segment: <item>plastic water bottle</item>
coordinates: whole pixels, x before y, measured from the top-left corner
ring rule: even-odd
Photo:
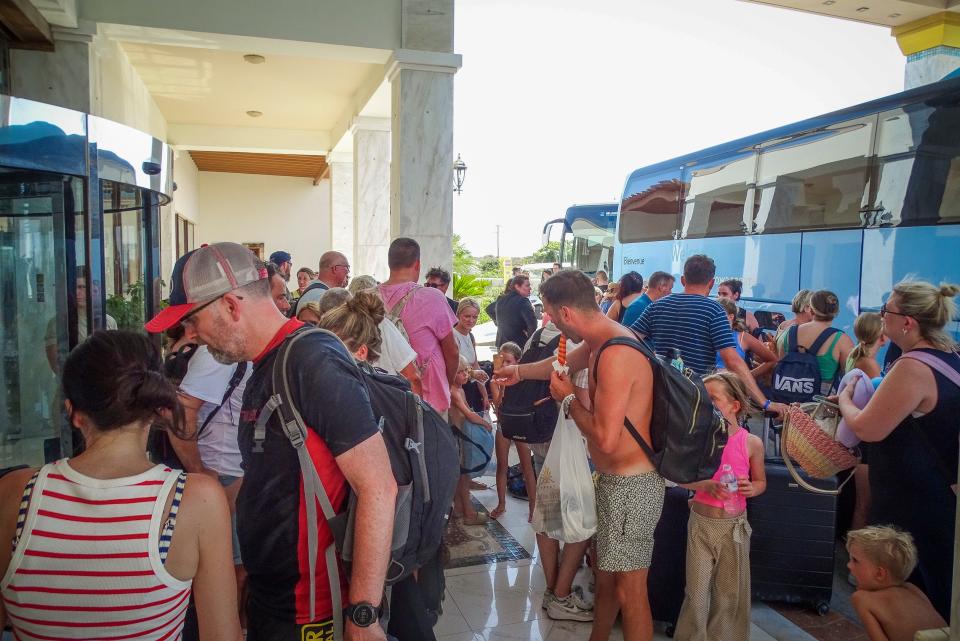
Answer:
[[[734,514],[739,511],[739,507],[737,498],[738,494],[738,483],[730,464],[723,464],[721,468],[722,473],[719,480],[730,495],[724,502],[723,506],[726,513]]]
[[[667,351],[667,356],[670,361],[670,364],[678,370],[678,371],[683,372],[684,370],[684,363],[681,357],[679,349],[675,348],[672,348]]]

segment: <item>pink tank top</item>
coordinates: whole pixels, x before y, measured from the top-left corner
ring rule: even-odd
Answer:
[[[730,437],[722,452],[721,465],[712,478],[718,481],[723,473],[722,467],[725,463],[730,465],[736,477],[749,476],[750,472],[750,467],[748,445],[748,440],[750,433],[747,429],[741,427]],[[724,503],[704,491],[697,491],[693,500],[702,504],[722,508]],[[746,498],[738,493],[735,497],[740,511],[746,510]]]

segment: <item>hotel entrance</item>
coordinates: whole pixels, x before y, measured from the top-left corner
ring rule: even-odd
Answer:
[[[4,354],[0,370],[0,469],[22,465],[37,466],[73,452],[76,444],[63,410],[58,375],[69,351],[98,328],[139,330],[159,299],[158,235],[159,207],[169,201],[166,191],[151,188],[170,178],[165,166],[166,147],[143,133],[102,121],[90,128],[94,117],[24,100],[2,97],[0,103],[6,125],[0,128],[0,341]],[[133,158],[125,158],[112,149],[133,151]],[[99,139],[87,135],[91,128],[101,132]],[[112,139],[104,131],[120,134]]]

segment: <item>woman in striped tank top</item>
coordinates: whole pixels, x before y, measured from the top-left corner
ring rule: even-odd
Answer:
[[[62,384],[70,422],[82,432],[87,447],[82,454],[31,470],[14,471],[0,480],[0,567],[2,599],[0,623],[9,622],[18,641],[54,641],[76,639],[165,641],[179,639],[190,597],[194,591],[201,640],[241,640],[231,548],[229,509],[218,480],[199,474],[186,474],[150,462],[145,450],[151,424],[161,424],[177,432],[183,428],[183,415],[173,386],[162,377],[159,351],[146,337],[127,331],[96,332],[69,355],[64,366]]]

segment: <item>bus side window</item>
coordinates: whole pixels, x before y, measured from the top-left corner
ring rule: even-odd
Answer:
[[[680,179],[682,175],[680,168],[640,175],[633,175],[629,178],[620,210],[619,237],[621,243],[629,243],[660,240],[671,240],[676,238],[680,208],[683,196],[684,186]]]
[[[835,124],[771,143],[760,150],[756,199],[759,205],[754,230],[759,233],[839,228],[858,228],[864,226],[861,210],[867,209],[867,186],[869,181],[873,134],[876,127],[876,114],[867,117]]]
[[[960,221],[960,107],[954,102],[931,107],[926,104],[916,104],[880,114],[876,150],[878,176],[872,206],[872,226],[925,225]]]
[[[751,186],[754,180],[756,154],[752,152],[735,154],[719,159],[702,161],[684,170],[684,177],[687,188],[680,238],[696,238],[741,235],[747,231],[755,210]],[[744,211],[748,210],[748,218],[744,218]]]

